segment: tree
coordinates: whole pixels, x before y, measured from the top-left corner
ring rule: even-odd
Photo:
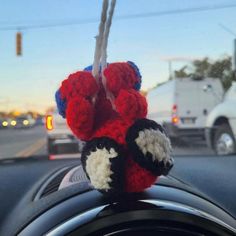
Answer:
[[[173,72],[175,73],[175,77],[180,78],[190,77],[188,76],[190,75],[186,72],[187,66],[183,66],[180,70]]]
[[[198,76],[205,77],[207,76],[209,71],[211,67],[211,63],[210,63],[208,58],[207,57],[201,60],[197,60],[193,61],[192,66],[193,66],[193,70],[194,74]]]
[[[227,56],[214,61],[209,60],[207,57],[201,60],[196,60],[192,62],[192,65],[183,67],[179,70],[175,71],[175,77],[178,78],[182,77],[182,78],[191,76],[198,77],[203,77],[219,78],[221,81],[226,91],[231,86],[232,82],[232,81],[236,81],[236,78],[235,73],[232,68],[232,58],[228,56]]]

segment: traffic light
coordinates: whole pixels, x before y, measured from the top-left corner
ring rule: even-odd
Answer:
[[[16,37],[16,54],[17,56],[21,56],[22,54],[22,33],[21,32],[17,32]]]

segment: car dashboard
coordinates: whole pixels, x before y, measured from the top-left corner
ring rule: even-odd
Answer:
[[[46,235],[50,236],[57,235],[152,235],[160,235],[236,235],[236,191],[235,184],[236,174],[235,170],[236,160],[234,156],[227,157],[177,156],[175,160],[175,165],[169,176],[163,177],[154,185],[142,193],[105,196],[93,189],[87,180],[85,174],[80,171],[80,159],[55,160],[53,161],[32,159],[24,159],[2,160],[0,164],[0,235]]]

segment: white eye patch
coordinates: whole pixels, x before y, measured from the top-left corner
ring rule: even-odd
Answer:
[[[146,155],[148,151],[150,154],[151,152],[153,161],[164,161],[165,165],[171,158],[170,156],[172,150],[169,138],[163,133],[161,131],[152,129],[145,129],[141,131],[140,131],[137,138],[136,137],[135,141],[137,145],[143,153],[145,155]]]
[[[88,174],[90,178],[90,180],[92,184],[95,188],[100,189],[106,190],[110,189],[109,183],[112,181],[111,176],[113,173],[111,170],[111,164],[110,159],[118,157],[118,153],[112,148],[109,150],[105,149],[107,148],[99,149],[97,147],[96,151],[92,152],[87,156],[86,165],[86,171]]]

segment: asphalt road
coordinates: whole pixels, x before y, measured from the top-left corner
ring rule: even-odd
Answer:
[[[46,140],[47,135],[44,126],[36,126],[36,127],[25,129],[0,129],[0,159],[6,158],[17,157],[21,157],[25,158],[29,157],[33,155],[37,155],[41,156],[43,155],[47,155]],[[173,144],[173,154],[176,155],[200,155],[198,156],[205,155],[210,155],[214,153],[211,150],[207,148],[203,140],[194,140],[188,139],[177,144]]]
[[[0,159],[6,158],[19,157],[28,157],[34,155],[43,155],[47,154],[46,147],[46,132],[44,127],[42,126],[36,126],[36,127],[24,129],[0,129]]]
[[[198,156],[215,155],[214,152],[214,151],[207,147],[205,140],[189,138],[190,139],[186,139],[180,140],[180,142],[176,144],[174,143],[172,143],[173,150],[173,154],[176,155],[187,155],[185,156],[191,155]]]

